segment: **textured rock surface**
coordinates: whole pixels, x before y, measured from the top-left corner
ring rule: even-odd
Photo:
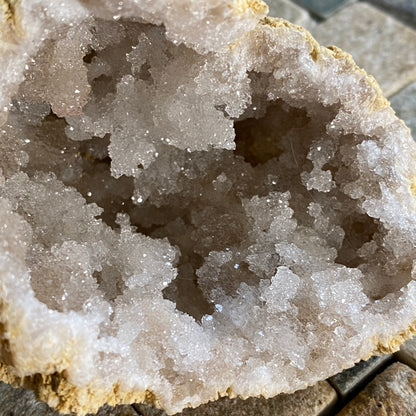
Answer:
[[[9,415],[34,416],[59,416],[59,413],[53,410],[45,403],[38,400],[33,391],[29,391],[21,388],[15,389],[9,385],[4,383],[0,383],[0,415],[3,416]]]
[[[313,14],[318,17],[322,18],[326,18],[343,7],[349,5],[356,0],[295,0],[297,4],[301,5],[303,7],[308,10]]]
[[[380,356],[374,356],[369,359],[370,360],[358,362],[355,366],[340,373],[330,378],[329,380],[331,384],[338,392],[342,399],[349,399],[353,394],[358,392],[376,373],[383,366],[387,366],[388,361],[392,359],[392,354],[385,354]]]
[[[269,7],[269,16],[274,17],[278,17],[283,18],[297,25],[309,28],[314,25],[313,19],[309,15],[307,11],[289,0],[268,0],[267,3]]]
[[[391,98],[391,104],[393,108],[397,113],[398,117],[404,120],[406,124],[411,130],[413,138],[416,139],[416,81],[407,86],[397,94]]]
[[[378,376],[353,400],[337,415],[340,416],[380,416],[384,415],[395,416],[410,416],[416,414],[416,371],[401,363],[395,363]]]
[[[186,409],[176,416],[217,416],[221,415],[234,416],[268,416],[272,415],[285,416],[317,416],[321,414],[325,411],[330,411],[335,403],[337,396],[335,391],[326,381],[322,381],[313,386],[290,395],[282,394],[270,399],[258,398],[251,398],[244,400],[238,398],[232,399],[226,398],[222,398],[214,402],[202,405],[195,409]],[[165,412],[149,407],[142,405],[134,405],[139,412],[144,416],[166,416]]]
[[[267,7],[255,0],[220,1],[64,2],[58,11],[45,0],[11,2],[3,17],[0,95],[6,107],[0,132],[0,267],[1,379],[36,390],[38,396],[60,411],[86,413],[104,404],[144,402],[173,413],[224,396],[273,396],[307,387],[377,352],[393,351],[414,332],[416,292],[414,260],[416,256],[415,145],[403,123],[396,118],[373,78],[355,66],[350,56],[337,49],[321,48],[305,31],[282,20],[262,19]]]
[[[399,360],[408,365],[412,368],[416,370],[416,338],[412,338],[407,341],[401,346],[400,350],[396,354]]]
[[[416,27],[416,0],[368,0],[377,6],[384,8],[384,9]]]
[[[416,80],[416,31],[399,22],[377,8],[362,2],[357,2],[351,6],[344,8],[330,19],[314,28],[312,33],[322,45],[335,45],[352,54],[358,65],[376,78],[386,96],[392,95],[412,81]]]

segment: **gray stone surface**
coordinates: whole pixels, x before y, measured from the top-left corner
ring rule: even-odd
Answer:
[[[37,399],[33,391],[22,389],[24,388],[14,388],[5,383],[0,382],[0,416],[66,416],[52,409],[45,403]],[[95,416],[137,416],[137,412],[129,405],[112,407],[105,405],[98,412]]]
[[[135,416],[139,415],[137,413],[131,405],[124,405],[113,407],[105,405],[99,410],[97,414],[93,415],[86,415],[89,416]]]
[[[342,7],[356,0],[293,0],[300,6],[308,10],[312,13],[318,17],[323,18],[327,18]]]
[[[390,360],[392,359],[392,355],[390,354],[379,356],[375,356],[366,361],[362,361],[358,363],[353,367],[342,372],[330,378],[329,380],[333,387],[335,388],[342,398],[347,398],[352,394],[359,391],[378,370]]]
[[[393,14],[404,21],[416,26],[416,0],[366,0],[384,9]]]
[[[280,17],[285,19],[293,23],[304,27],[309,28],[313,25],[313,20],[310,16],[308,12],[304,9],[298,6],[289,0],[265,0],[269,7],[269,15],[273,17]]]
[[[21,388],[17,389],[11,387],[10,385],[0,382],[0,416],[60,416],[58,412],[54,411],[46,404],[37,400],[33,392]]]
[[[246,400],[223,398],[199,407],[195,409],[186,409],[181,413],[175,416],[317,416],[330,411],[335,404],[337,397],[335,390],[326,381],[322,381],[313,386],[290,395],[282,394],[270,399],[258,398],[251,398]],[[165,412],[142,405],[134,405],[137,410],[144,416],[166,416]]]
[[[397,114],[399,118],[403,119],[412,132],[413,138],[416,139],[416,81],[406,87],[397,94],[391,98],[391,104]]]
[[[416,31],[370,5],[362,2],[358,2],[344,8],[328,20],[318,25],[311,32],[322,45],[335,45],[352,54],[357,64],[376,78],[386,96],[391,96],[409,83],[416,80]]]
[[[376,377],[364,390],[342,409],[338,416],[412,416],[416,415],[416,371],[401,363],[394,363],[383,372]]]
[[[404,363],[408,365],[415,370],[416,370],[416,337],[414,337],[403,344],[400,349],[396,354],[397,358]]]

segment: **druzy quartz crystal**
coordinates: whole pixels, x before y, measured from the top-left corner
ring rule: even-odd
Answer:
[[[146,402],[172,413],[216,399],[219,395],[268,397],[306,387],[376,353],[392,351],[415,331],[416,305],[416,148],[404,123],[397,118],[373,78],[357,67],[347,53],[318,45],[306,31],[283,20],[266,18],[267,6],[258,0],[61,0],[1,0],[0,22],[0,294],[1,380],[35,389],[40,398],[59,410],[83,414],[104,404]]]

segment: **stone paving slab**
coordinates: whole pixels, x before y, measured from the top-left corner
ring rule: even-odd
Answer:
[[[374,380],[349,403],[345,406],[337,416],[416,416],[416,371],[404,364],[400,363],[394,363],[383,372],[377,376]]]
[[[402,362],[408,365],[415,370],[416,370],[416,337],[414,337],[403,344],[400,349],[396,354],[397,358]]]
[[[335,45],[352,54],[357,64],[376,78],[382,88],[385,95],[390,96],[397,92],[412,81],[416,81],[416,31],[369,4],[358,2],[342,9],[331,18],[312,29],[312,33],[321,44],[326,46]]]
[[[342,7],[353,2],[355,0],[293,0],[300,6],[308,10],[313,14],[320,18],[325,19],[338,10]]]
[[[389,362],[393,358],[392,353],[380,356],[374,356],[366,361],[362,361],[358,363],[353,367],[342,372],[330,378],[329,381],[331,384],[337,391],[342,399],[347,399],[353,394],[358,392],[375,374],[378,370]]]
[[[308,12],[304,9],[298,6],[290,0],[265,0],[269,7],[269,16],[276,17],[280,17],[285,19],[297,25],[302,26],[306,28],[310,28],[314,23]]]
[[[406,125],[410,128],[413,137],[416,141],[416,82],[409,85],[402,90],[391,98],[391,104],[393,108],[397,113],[398,117],[405,121]]]
[[[399,18],[409,23],[416,27],[416,0],[366,0],[380,7],[393,14]]]
[[[327,381],[322,381],[307,389],[296,392],[293,394],[282,394],[270,399],[258,398],[250,398],[246,400],[237,399],[222,398],[214,402],[202,405],[195,409],[186,409],[175,416],[316,416],[329,413],[336,403],[337,395],[335,391]],[[133,405],[142,416],[166,416],[165,412],[142,405]]]
[[[33,392],[21,388],[17,389],[12,388],[10,385],[0,382],[0,416],[59,416],[59,412],[53,411],[47,404],[37,400]]]

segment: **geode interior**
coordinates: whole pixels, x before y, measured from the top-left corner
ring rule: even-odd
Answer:
[[[307,33],[281,20],[264,19],[243,33],[230,23],[230,38],[220,44],[217,36],[201,45],[196,22],[182,24],[174,33],[184,33],[183,39],[165,30],[173,25],[163,14],[159,22],[132,11],[109,17],[94,8],[94,2],[85,2],[86,16],[66,22],[46,34],[36,52],[25,61],[24,76],[7,109],[7,118],[0,131],[0,277],[3,378],[29,384],[40,374],[42,383],[53,386],[43,396],[55,408],[83,413],[105,403],[140,400],[154,403],[171,413],[215,399],[220,394],[251,396],[292,392],[331,375],[376,351],[393,350],[413,329],[415,314],[416,203],[413,182],[416,175],[416,147],[403,123],[397,119],[372,78],[356,67],[348,54],[319,47]],[[204,22],[226,31],[220,19]],[[25,15],[22,1],[12,13]]]

